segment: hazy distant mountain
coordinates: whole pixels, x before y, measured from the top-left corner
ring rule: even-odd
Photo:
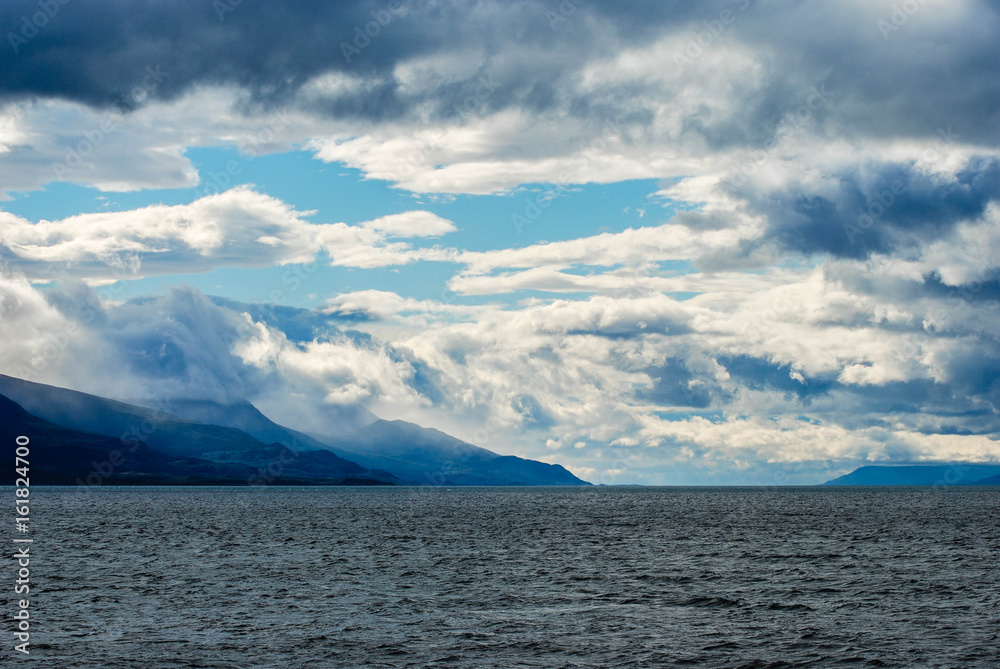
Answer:
[[[1000,465],[990,465],[966,463],[956,463],[947,465],[909,465],[863,466],[850,473],[827,482],[823,485],[967,485],[981,482],[987,478],[1000,476]]]
[[[170,456],[155,450],[140,442],[133,442],[126,448],[119,439],[64,428],[34,416],[6,397],[0,396],[0,440],[4,445],[0,476],[4,485],[13,484],[15,463],[14,456],[16,436],[29,436],[29,479],[35,484],[72,484],[91,476],[90,484],[135,483],[188,483],[230,480],[246,482],[255,472],[249,465],[210,462],[202,459]]]
[[[182,417],[212,424],[238,428],[263,441],[280,443],[294,450],[323,448],[372,470],[389,472],[405,482],[421,485],[586,485],[562,467],[511,456],[502,456],[488,450],[469,444],[437,430],[402,421],[377,420],[340,436],[310,435],[276,424],[246,401],[227,405],[212,402],[177,401],[171,403],[171,408]]]
[[[207,401],[185,400],[176,400],[169,403],[171,411],[174,415],[189,421],[238,429],[265,443],[280,443],[295,451],[317,448],[329,449],[327,445],[306,434],[278,425],[269,419],[250,403],[246,401],[228,404]]]
[[[171,402],[171,409],[183,417],[213,424],[239,428],[260,440],[280,443],[294,450],[309,448],[324,448],[371,470],[389,472],[405,482],[422,485],[586,485],[563,467],[511,456],[502,456],[486,449],[469,444],[440,431],[406,422],[378,420],[340,435],[310,435],[273,423],[248,402],[227,405],[210,402]]]
[[[70,390],[35,383],[0,375],[0,393],[22,407],[24,411],[47,422],[71,430],[114,438],[119,450],[139,442],[166,455],[200,459],[220,463],[240,463],[265,472],[268,481],[278,477],[306,477],[316,479],[342,479],[348,477],[364,477],[385,481],[395,481],[394,477],[385,473],[369,472],[361,465],[344,459],[327,449],[304,449],[295,453],[280,443],[265,443],[239,429],[184,420],[171,413],[153,410]]]
[[[318,440],[331,446],[341,454],[371,468],[389,470],[401,478],[423,484],[468,485],[589,485],[559,465],[548,464],[512,456],[502,456],[486,449],[469,444],[437,430],[423,427],[403,421],[378,421],[341,437],[314,435]]]
[[[128,440],[139,439],[152,448],[169,455],[199,458],[216,462],[240,462],[260,469],[279,468],[282,476],[363,477],[389,482],[447,485],[589,485],[560,466],[495,453],[464,442],[442,432],[401,421],[375,420],[338,436],[308,435],[274,423],[246,401],[232,404],[184,400],[171,401],[160,411],[0,375],[0,394],[6,395],[36,416],[63,427]],[[343,425],[330,426],[339,432]]]
[[[288,429],[278,426],[265,416],[251,403],[242,401],[226,404],[211,401],[177,398],[169,401],[170,412],[184,419],[209,424],[225,425],[243,430],[261,440],[266,440],[272,437],[261,436],[269,433],[277,436],[283,434]],[[362,407],[354,406],[340,406],[323,404],[319,410],[309,407],[303,407],[303,411],[310,414],[306,424],[322,425],[324,433],[340,435],[377,421],[378,417]],[[223,423],[215,422],[221,414],[227,422]],[[156,408],[155,405],[138,402],[138,404]]]
[[[1000,486],[1000,474],[997,474],[984,479],[977,480],[971,483],[971,485],[991,485]]]
[[[124,440],[139,440],[158,450],[170,454],[217,459],[221,456],[249,448],[255,449],[265,445],[243,432],[232,428],[202,424],[183,420],[169,412],[149,409],[71,390],[35,383],[0,375],[0,393],[18,403],[29,413],[64,427],[118,438]]]

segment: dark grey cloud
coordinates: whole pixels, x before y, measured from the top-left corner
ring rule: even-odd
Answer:
[[[214,305],[199,292],[188,288],[173,288],[166,295],[132,300],[108,310],[102,336],[119,355],[125,373],[147,384],[151,397],[185,397],[230,403],[252,397],[263,385],[265,378],[258,370],[246,364],[232,352],[232,345],[241,338],[241,322],[236,314]]]
[[[113,105],[145,76],[146,66],[161,67],[165,75],[156,90],[156,98],[169,99],[197,85],[236,84],[263,98],[277,99],[321,71],[348,68],[338,46],[339,38],[350,39],[352,27],[371,20],[370,10],[381,8],[378,3],[243,2],[231,8],[232,0],[220,0],[230,11],[217,12],[217,3],[189,0],[167,3],[151,1],[107,0],[94,3],[69,3],[15,53],[9,44],[0,54],[0,66],[7,72],[0,89],[7,94],[60,97],[99,106]],[[380,39],[354,68],[376,70],[405,53],[417,53],[423,48],[417,35],[406,36],[406,26],[396,26],[397,39]],[[19,0],[5,3],[0,10],[0,25],[19,34],[24,18],[38,12],[37,2]]]
[[[447,404],[446,382],[439,371],[435,369],[406,349],[393,346],[387,346],[386,351],[391,360],[409,365],[413,372],[407,383],[413,390],[430,400],[436,406],[443,406]]]
[[[157,99],[170,99],[198,85],[236,84],[247,89],[257,101],[280,102],[317,74],[336,71],[362,75],[371,83],[362,94],[329,103],[328,113],[373,118],[400,115],[404,110],[404,97],[390,74],[399,61],[426,53],[457,52],[472,46],[489,58],[507,50],[511,44],[549,49],[557,55],[560,45],[572,45],[584,21],[574,21],[563,31],[553,31],[545,20],[546,5],[539,3],[508,4],[470,1],[442,2],[434,0],[327,2],[294,0],[287,2],[249,2],[188,0],[166,3],[149,0],[107,0],[95,3],[68,3],[27,41],[0,50],[0,67],[7,73],[0,84],[0,95],[58,97],[98,106],[113,105],[143,80],[146,66],[160,67],[165,75],[154,93]],[[16,0],[0,6],[0,24],[8,34],[20,35],[24,16],[31,17],[39,10],[34,0]],[[461,100],[476,88],[478,75],[464,82],[452,82],[436,94]],[[538,97],[543,84],[536,75],[535,81],[522,81],[518,98]],[[517,88],[508,83],[506,90],[495,97],[493,104],[505,104]]]
[[[972,347],[951,350],[944,357],[944,366],[952,383],[956,397],[963,398],[977,397],[985,400],[990,404],[994,414],[1000,414],[1000,351],[996,340]]]
[[[919,280],[882,274],[859,272],[856,266],[850,263],[828,263],[823,269],[827,280],[838,282],[852,293],[864,296],[875,296],[885,301],[905,305],[926,298],[945,300],[955,305],[965,302],[989,302],[1000,297],[1000,268],[987,266],[990,261],[987,257],[982,265],[989,275],[984,279],[975,280],[959,286],[945,285],[936,272],[930,272]],[[914,332],[925,332],[920,323],[911,323],[907,328]],[[845,321],[840,324],[850,326],[863,324]]]
[[[514,398],[511,403],[511,407],[521,416],[524,427],[534,429],[545,429],[550,428],[556,425],[557,421],[546,411],[537,398],[529,394],[521,394]]]
[[[405,116],[417,105],[431,104],[444,117],[476,91],[484,71],[501,83],[482,103],[482,109],[521,108],[558,111],[585,118],[627,118],[639,125],[651,112],[637,101],[646,90],[635,82],[600,92],[577,90],[582,68],[674,33],[703,42],[699,54],[743,44],[758,50],[764,69],[728,115],[707,110],[684,119],[684,131],[699,136],[712,148],[742,144],[767,147],[780,123],[799,108],[813,86],[832,91],[832,100],[810,113],[813,128],[843,136],[927,136],[949,126],[965,141],[996,144],[1000,134],[1000,80],[995,77],[1000,55],[995,37],[1000,27],[998,3],[966,1],[954,24],[938,20],[926,6],[886,40],[877,21],[891,16],[862,5],[717,0],[701,3],[594,0],[558,3],[536,0],[514,3],[467,0],[370,0],[354,2],[275,2],[115,0],[66,4],[15,49],[10,41],[40,9],[35,0],[13,0],[0,5],[0,23],[7,38],[0,52],[0,97],[59,97],[97,106],[113,105],[143,80],[148,65],[166,73],[153,96],[168,100],[198,85],[234,84],[245,88],[258,103],[284,103],[309,79],[325,72],[351,72],[368,81],[361,91],[318,103],[325,114],[378,120]],[[432,91],[406,91],[394,77],[394,68],[402,61],[425,54],[480,59],[480,71],[443,82]],[[658,87],[653,98],[669,104],[671,92]],[[675,69],[674,54],[666,54],[662,69]]]
[[[942,282],[939,273],[933,272],[927,275],[922,285],[925,295],[954,300],[960,300],[974,303],[981,302],[1000,302],[1000,268],[990,268],[989,276],[985,279],[979,279],[960,285],[948,285]]]
[[[921,424],[920,431],[925,433],[962,434],[996,434],[1000,428],[1000,361],[992,345],[983,349],[952,351],[944,356],[945,379],[914,379],[869,385],[844,384],[836,379],[837,372],[804,377],[804,382],[790,377],[791,366],[751,356],[719,356],[718,361],[723,364],[738,387],[758,391],[775,391],[783,393],[786,401],[796,399],[809,415],[822,417],[849,429],[862,429],[875,425],[893,429],[902,416],[909,416]]]
[[[823,377],[806,378],[803,382],[791,377],[792,367],[787,364],[778,364],[766,359],[745,355],[735,356],[720,356],[717,361],[726,368],[732,379],[742,386],[754,390],[776,390],[784,393],[789,397],[796,397],[807,406],[813,395],[827,395],[835,384],[833,378]]]
[[[645,373],[649,375],[653,382],[651,387],[637,390],[635,394],[638,401],[655,403],[662,406],[704,408],[708,407],[717,399],[725,395],[714,380],[702,374],[698,374],[690,370],[686,359],[679,357],[667,358],[662,364],[645,369]]]
[[[961,140],[996,145],[1000,137],[1000,82],[995,75],[1000,63],[1000,47],[994,37],[1000,27],[1000,5],[994,0],[973,0],[942,4],[919,3],[920,8],[902,17],[893,13],[900,4],[869,3],[816,3],[793,0],[758,4],[733,30],[742,41],[771,51],[775,70],[780,67],[809,80],[809,85],[825,85],[831,92],[831,113],[825,118],[825,130],[837,136],[927,137],[949,128]],[[886,23],[894,29],[884,31]]]
[[[827,418],[848,429],[862,429],[873,426],[894,430],[904,421],[918,431],[927,434],[974,434],[996,436],[1000,431],[1000,418],[995,387],[991,390],[987,379],[996,374],[995,362],[988,361],[988,370],[970,383],[962,378],[954,378],[946,382],[938,382],[928,379],[917,379],[865,386],[847,386],[837,383],[827,398],[815,398],[810,406],[810,414]],[[956,366],[948,371],[959,371]]]
[[[800,183],[790,182],[780,190],[763,192],[746,184],[733,192],[746,201],[753,212],[766,216],[768,221],[767,239],[775,242],[783,249],[807,254],[824,253],[839,257],[861,259],[876,253],[892,254],[909,251],[927,241],[940,238],[952,230],[956,224],[981,217],[990,203],[1000,197],[1000,160],[980,157],[972,160],[951,179],[921,172],[911,164],[885,163],[852,167],[850,171],[829,175],[829,180],[839,184],[836,192],[815,192]]]
[[[370,342],[370,335],[356,331],[346,331],[342,329],[343,325],[369,320],[365,314],[349,313],[351,314],[325,313],[309,309],[266,303],[246,303],[218,296],[208,296],[210,302],[236,313],[247,313],[256,322],[260,322],[283,332],[290,341],[297,343],[304,343],[335,336],[349,336],[354,340],[360,342]]]
[[[947,312],[969,306],[985,309],[995,309],[1000,299],[1000,269],[997,258],[991,254],[972,260],[969,266],[982,269],[977,277],[958,284],[945,284],[937,271],[930,271],[919,279],[873,273],[859,272],[854,264],[829,264],[823,269],[827,280],[837,282],[853,294],[873,297],[882,302],[895,304],[907,309],[913,308],[920,312],[927,308],[918,306],[922,302]],[[931,336],[919,318],[906,322],[892,323],[884,322],[879,324],[879,330],[913,334],[923,339]],[[979,331],[980,323],[967,323],[961,318],[951,319],[944,328],[946,336],[987,334]],[[851,320],[842,318],[831,324],[849,327],[872,327],[870,316],[859,310]]]

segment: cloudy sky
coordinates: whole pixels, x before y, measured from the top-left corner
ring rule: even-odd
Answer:
[[[364,406],[383,418],[412,420],[496,451],[560,463],[589,481],[609,483],[816,483],[869,462],[996,461],[1000,450],[1000,3],[973,0],[617,2],[599,0],[298,2],[222,0],[8,1],[0,12],[0,372],[133,401],[175,396],[251,401],[279,423],[316,430],[333,407]]]

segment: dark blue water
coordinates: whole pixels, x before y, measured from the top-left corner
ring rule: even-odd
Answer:
[[[1000,667],[1000,489],[528,489],[166,488],[74,490],[49,488],[33,490],[33,663],[46,667],[806,667]],[[12,654],[8,623],[5,666],[23,666]]]

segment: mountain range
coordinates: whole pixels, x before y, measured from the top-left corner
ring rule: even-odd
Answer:
[[[372,415],[330,426],[329,434],[308,434],[274,423],[247,401],[230,404],[176,399],[154,407],[126,403],[84,393],[0,375],[0,439],[12,449],[16,435],[27,435],[31,440],[31,478],[37,483],[68,484],[91,480],[107,484],[191,484],[230,483],[388,485],[589,485],[562,467],[512,456],[504,456],[464,442],[439,431],[400,421],[384,421]],[[13,460],[10,456],[0,467],[5,480],[13,480]]]
[[[906,485],[917,486],[940,485],[1000,485],[1000,465],[965,463],[954,463],[938,465],[891,465],[863,466],[845,475],[829,481],[823,485],[833,486],[870,485]]]

